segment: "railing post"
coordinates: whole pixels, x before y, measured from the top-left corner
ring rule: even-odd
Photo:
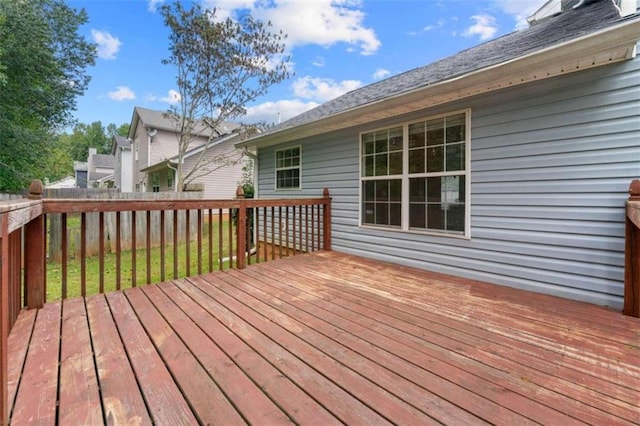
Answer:
[[[25,247],[24,254],[25,258],[24,273],[27,309],[41,308],[45,300],[45,240],[44,216],[40,215],[25,225]],[[28,199],[42,199],[43,187],[41,180],[34,180],[29,187]]]
[[[244,201],[244,192],[242,186],[238,186],[236,193],[236,198],[240,201],[237,214],[236,229],[237,242],[236,247],[237,252],[236,257],[236,265],[237,269],[244,269],[246,265],[246,201]]]
[[[7,405],[8,399],[8,345],[9,323],[9,248],[8,225],[8,220],[6,216],[0,213],[0,422],[3,424],[8,424],[8,409]]]
[[[625,256],[624,301],[623,314],[636,317],[640,317],[640,215],[640,180],[633,180],[629,188],[630,197],[626,204]]]
[[[331,250],[331,199],[328,187],[323,189],[323,195],[325,202],[323,212],[323,250]]]

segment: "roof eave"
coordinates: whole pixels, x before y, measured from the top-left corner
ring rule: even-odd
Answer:
[[[504,62],[449,79],[435,84],[419,88],[335,114],[312,122],[265,135],[258,136],[236,144],[237,147],[269,146],[384,119],[485,93],[534,81],[540,80],[634,58],[636,53],[636,45],[640,36],[640,19],[633,19],[605,29]]]

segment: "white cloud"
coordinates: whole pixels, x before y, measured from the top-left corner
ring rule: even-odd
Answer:
[[[446,23],[446,20],[442,19],[439,19],[436,24],[434,24],[426,25],[423,29],[424,32],[428,32],[433,30],[442,28]]]
[[[362,55],[369,55],[375,53],[381,44],[372,28],[367,28],[363,23],[365,15],[359,8],[361,2],[353,0],[315,0],[311,1],[289,0],[205,0],[206,7],[216,7],[218,20],[233,16],[234,11],[241,9],[249,9],[253,16],[263,21],[270,21],[276,30],[281,30],[288,35],[286,42],[289,48],[304,45],[315,44],[328,47],[337,43],[346,43],[352,47],[356,46]]]
[[[146,94],[144,98],[146,102],[163,102],[171,104],[175,104],[181,100],[181,96],[178,91],[172,89],[168,91],[167,96],[161,96],[151,93]]]
[[[151,12],[155,12],[158,8],[158,7],[164,3],[164,0],[148,0],[148,10]]]
[[[93,29],[92,28],[91,33],[93,41],[97,44],[97,54],[99,58],[107,60],[111,60],[116,59],[116,55],[118,52],[122,43],[118,38],[113,36],[109,33],[105,31],[101,31]]]
[[[390,71],[386,69],[380,68],[378,68],[373,74],[372,76],[374,80],[380,80],[390,75]]]
[[[247,108],[247,113],[243,120],[248,123],[254,123],[263,121],[269,124],[278,124],[278,121],[285,121],[293,117],[311,109],[319,105],[319,103],[312,101],[305,101],[297,100],[281,100],[274,102],[265,102],[261,104]]]
[[[108,93],[108,97],[113,100],[119,101],[132,100],[136,99],[135,93],[127,86],[117,86],[116,90]]]
[[[172,104],[178,103],[181,99],[181,96],[179,92],[173,89],[171,89],[170,91],[169,89],[167,96],[159,98],[160,101]]]
[[[534,14],[545,2],[544,0],[533,1],[527,0],[493,0],[493,3],[502,11],[507,14],[512,16],[516,22],[516,29],[526,28],[528,25],[526,18]]]
[[[325,65],[325,58],[320,56],[318,56],[312,61],[312,65],[316,66],[317,67],[324,67]]]
[[[479,36],[481,41],[487,40],[491,38],[497,31],[496,20],[493,16],[486,14],[472,16],[471,19],[475,21],[475,24],[466,29],[462,34],[464,36]]]
[[[333,99],[345,93],[358,88],[362,86],[362,82],[355,80],[346,80],[339,82],[326,78],[321,78],[306,76],[294,81],[293,86],[294,94],[298,97],[323,102]]]

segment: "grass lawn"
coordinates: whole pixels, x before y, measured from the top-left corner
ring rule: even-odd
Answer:
[[[62,267],[60,263],[50,261],[47,265],[47,301],[60,299],[62,295]],[[67,274],[67,297],[76,297],[81,295],[81,263],[79,258],[68,259]],[[99,293],[99,256],[86,257],[86,295]],[[116,290],[116,253],[105,253],[104,260],[104,292]],[[127,288],[132,287],[132,251],[121,251],[121,288]],[[147,283],[147,249],[136,249],[136,285],[142,285]],[[160,247],[155,247],[150,250],[151,283],[161,282],[161,260]],[[209,272],[209,224],[205,222],[202,239],[202,272]],[[165,280],[173,280],[173,241],[167,241],[165,248]],[[178,243],[178,278],[187,277],[186,250],[186,242]],[[195,234],[190,242],[190,275],[198,275],[198,246]],[[212,246],[213,270],[219,269],[218,238],[218,224],[216,220],[213,224],[213,242]],[[223,243],[223,258],[228,258],[229,252],[228,231],[229,221],[225,220],[222,227]],[[79,226],[79,220],[77,224],[69,221],[68,226]],[[224,269],[228,268],[228,259],[223,264]]]

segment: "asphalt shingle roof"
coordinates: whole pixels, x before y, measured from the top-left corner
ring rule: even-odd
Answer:
[[[131,142],[125,137],[118,135],[116,135],[113,137],[117,147],[126,148],[130,148],[131,146]]]
[[[95,167],[106,168],[113,168],[114,166],[115,161],[115,157],[111,155],[107,154],[94,154],[92,157],[93,164]]]
[[[520,30],[460,52],[452,56],[363,87],[347,93],[282,123],[261,136],[310,123],[331,116],[387,98],[444,81],[530,54],[548,47],[572,40],[605,28],[623,19],[611,0],[595,0],[576,9],[571,9],[559,15],[542,21],[526,29]]]
[[[167,115],[166,111],[151,110],[143,107],[135,107],[141,121],[146,125],[150,127],[166,130],[175,131],[176,127],[176,121]],[[226,121],[218,126],[217,131],[218,135],[226,134],[231,132],[241,126],[237,123],[229,122]],[[198,122],[194,129],[195,133],[209,136],[211,133],[211,129],[202,122]]]

